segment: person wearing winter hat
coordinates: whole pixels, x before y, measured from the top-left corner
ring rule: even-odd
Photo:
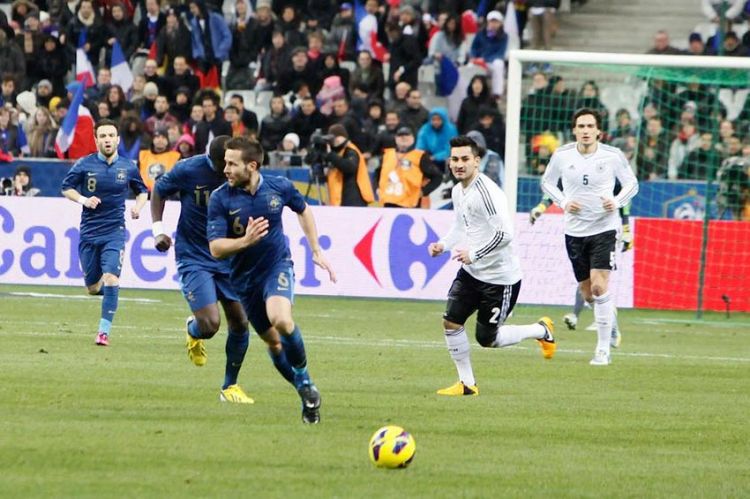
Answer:
[[[479,170],[486,175],[502,188],[504,177],[504,163],[499,154],[493,150],[487,149],[485,138],[481,132],[476,130],[471,130],[466,135],[476,143],[480,150],[480,161]]]
[[[491,73],[492,87],[493,94],[498,97],[504,94],[505,64],[504,60],[508,45],[508,36],[503,29],[503,15],[498,11],[494,10],[487,14],[485,28],[476,34],[471,46],[470,52],[470,56],[475,63],[486,64]]]

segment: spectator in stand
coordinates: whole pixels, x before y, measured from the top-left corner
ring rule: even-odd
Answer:
[[[713,143],[713,136],[711,132],[702,132],[700,135],[700,142],[698,147],[689,152],[679,168],[677,175],[678,179],[704,180],[713,175],[718,168],[721,159]]]
[[[322,58],[323,54],[324,40],[325,36],[322,31],[317,30],[307,33],[307,54],[311,66],[316,73],[320,72],[323,66],[323,60]]]
[[[388,102],[387,111],[394,111],[399,114],[407,107],[406,98],[411,89],[417,87],[412,87],[408,82],[399,82],[395,87],[392,97]]]
[[[316,106],[315,101],[312,97],[304,97],[300,103],[299,110],[292,119],[290,125],[292,130],[300,139],[299,147],[303,149],[307,149],[309,142],[309,138],[315,130],[325,130],[328,125],[328,120],[326,116],[322,114]]]
[[[334,18],[331,24],[327,41],[328,48],[338,54],[340,60],[347,60],[351,61],[355,58],[357,38],[357,28],[355,21],[352,4],[348,2],[345,2],[340,4],[340,11]]]
[[[570,132],[570,117],[575,111],[577,96],[575,91],[566,88],[565,81],[562,76],[556,75],[551,75],[549,79],[547,95],[547,104],[550,108],[546,113],[550,116],[551,122],[548,129],[565,134]]]
[[[718,23],[722,17],[728,20],[732,22],[742,22],[743,20],[742,15],[746,0],[702,0],[702,12],[709,21],[713,23]],[[722,16],[722,10],[724,11]]]
[[[464,134],[470,130],[474,123],[478,121],[480,108],[484,106],[496,106],[496,103],[491,93],[486,76],[482,75],[475,75],[471,80],[467,89],[467,97],[465,97],[461,104],[457,120],[457,128],[460,134]]]
[[[252,46],[254,51],[260,55],[272,47],[272,34],[274,30],[274,20],[272,11],[270,7],[270,3],[260,0],[256,5],[254,21],[252,28]]]
[[[55,141],[58,128],[51,112],[46,107],[38,106],[35,111],[32,118],[26,123],[26,134],[31,157],[37,157],[56,158]]]
[[[238,137],[243,136],[248,137],[250,133],[246,128],[240,119],[239,111],[236,107],[229,105],[224,108],[224,118],[231,128],[231,137]]]
[[[180,153],[169,149],[169,142],[166,129],[161,128],[157,128],[153,133],[151,148],[139,151],[138,164],[141,176],[150,193],[157,178],[171,170],[180,158]]]
[[[192,57],[192,44],[190,31],[186,25],[179,19],[177,11],[173,9],[169,9],[166,14],[165,23],[157,35],[156,44],[157,49],[156,60],[159,63],[164,64],[166,68],[166,76],[170,77],[174,75],[176,71],[176,60],[181,57],[183,62],[187,67],[187,60]],[[172,88],[175,89],[181,85],[172,82]],[[189,84],[188,87],[193,88],[193,84]],[[199,85],[195,85],[195,92]],[[188,72],[193,77],[192,72]]]
[[[143,98],[143,92],[147,83],[145,75],[141,74],[135,74],[133,78],[133,83],[130,89],[126,93],[126,101],[130,103],[135,108],[137,102]]]
[[[377,41],[379,26],[382,25],[382,16],[379,11],[380,6],[378,0],[366,0],[365,5],[366,14],[360,21],[358,27],[358,33],[361,50],[368,52],[369,54],[373,53],[373,49],[372,44],[373,40]]]
[[[694,150],[699,147],[701,140],[697,132],[696,123],[692,120],[688,120],[682,124],[676,137],[672,142],[669,153],[668,164],[667,177],[671,180],[677,179],[683,163],[688,155]]]
[[[187,62],[187,60],[183,55],[179,55],[174,58],[173,65],[173,74],[166,78],[168,87],[170,100],[174,98],[176,90],[181,87],[185,87],[190,91],[190,95],[193,96],[197,94],[200,88],[200,81],[198,77],[194,75]]]
[[[276,91],[280,94],[285,94],[293,90],[294,81],[304,81],[308,83],[311,93],[317,94],[322,85],[322,81],[318,78],[309,62],[306,49],[303,47],[297,47],[292,51],[291,64],[283,68],[280,74],[279,79],[276,83]]]
[[[232,132],[231,127],[224,119],[223,111],[220,106],[220,97],[212,90],[205,90],[199,98],[203,108],[204,118],[204,122],[198,126],[194,135],[195,141],[195,148],[196,154],[203,154],[211,139],[220,135],[231,135]]]
[[[111,119],[111,110],[109,105],[106,100],[102,100],[95,103],[93,107],[92,114],[94,117],[95,122],[104,119]]]
[[[427,55],[427,47],[429,38],[428,33],[421,21],[421,17],[417,15],[417,11],[415,6],[410,5],[406,2],[402,2],[398,10],[398,22],[404,34],[412,36],[416,39],[419,51],[420,61],[424,59]]]
[[[275,150],[285,135],[289,131],[291,123],[291,116],[281,96],[274,96],[270,102],[270,113],[261,121],[259,139],[264,150],[270,151]]]
[[[427,196],[441,184],[442,174],[432,163],[428,154],[424,151],[415,148],[415,139],[413,130],[405,125],[397,130],[395,139],[396,148],[385,148],[380,166],[377,171],[376,176],[379,192],[379,200],[384,207],[418,208],[422,198]]]
[[[420,128],[417,137],[417,141],[416,148],[427,152],[433,162],[442,172],[446,172],[446,162],[450,154],[450,140],[459,134],[454,124],[449,121],[447,109],[440,107],[436,107],[430,112],[429,121]]]
[[[83,47],[92,65],[97,69],[99,62],[99,56],[101,49],[105,47],[109,33],[95,9],[93,4],[93,0],[80,0],[76,16],[71,20],[67,26],[63,43],[67,45],[74,54],[81,34],[85,32],[86,36],[86,41]]]
[[[637,157],[637,173],[639,178],[645,180],[653,180],[665,178],[667,171],[666,169],[670,144],[668,134],[664,128],[660,117],[654,116],[647,121],[646,128],[639,141],[639,149]]]
[[[495,97],[499,97],[504,94],[505,82],[505,58],[508,42],[508,36],[503,30],[503,16],[499,11],[493,10],[487,14],[485,28],[478,32],[472,42],[470,53],[471,58],[480,64],[486,64],[491,74],[492,88],[492,92]]]
[[[23,52],[14,41],[8,39],[6,32],[0,29],[0,72],[3,76],[3,82],[9,76],[18,84],[24,80],[26,71],[26,60]]]
[[[159,87],[153,82],[148,82],[144,87],[142,98],[133,102],[135,108],[138,110],[141,120],[145,121],[155,113],[155,101],[159,94]]]
[[[155,59],[147,59],[144,64],[143,69],[143,75],[145,78],[147,83],[154,83],[158,88],[158,93],[162,93],[169,96],[171,93],[168,83],[165,78],[164,78],[158,74],[159,69],[158,64]]]
[[[273,167],[301,167],[303,164],[303,153],[299,148],[300,139],[298,135],[294,133],[287,133],[283,138],[279,145],[277,150],[269,151],[269,164]]]
[[[730,139],[736,135],[736,129],[734,124],[731,120],[724,119],[719,122],[718,128],[719,132],[719,140],[716,146],[717,150],[722,154],[723,158],[728,157],[726,152],[729,147]]]
[[[495,105],[490,106],[481,106],[478,113],[478,120],[472,124],[471,129],[482,134],[484,141],[484,148],[493,151],[504,157],[505,149],[505,124],[502,116]]]
[[[105,63],[111,67],[112,47],[116,39],[119,43],[126,61],[130,61],[136,50],[138,45],[138,33],[137,28],[133,23],[125,8],[124,4],[120,0],[116,0],[111,6],[111,18],[107,20],[105,26],[108,32],[106,55]]]
[[[374,98],[382,99],[385,86],[383,71],[380,62],[373,59],[372,55],[366,50],[362,50],[358,53],[357,60],[357,66],[351,76],[349,84],[349,90],[351,94],[356,87],[366,88],[368,94]]]
[[[221,64],[228,59],[232,43],[232,35],[223,18],[219,13],[208,10],[203,0],[190,0],[189,5],[191,16],[190,21],[192,49],[192,58],[197,64],[203,75],[207,76],[216,71],[217,78],[221,78]],[[196,145],[198,152],[202,151],[197,140]]]
[[[399,114],[400,125],[409,127],[413,132],[420,129],[427,121],[429,117],[429,111],[422,105],[421,92],[417,89],[411,89],[407,95],[406,102],[406,106]]]
[[[327,180],[330,202],[331,206],[356,206],[363,207],[374,201],[372,186],[364,157],[358,147],[350,141],[347,131],[342,124],[334,124],[329,127],[328,134],[333,136],[332,142],[329,146],[329,152],[325,155],[325,159],[328,164],[327,173]]]
[[[307,41],[305,36],[300,30],[301,20],[294,5],[286,5],[283,5],[280,19],[277,20],[276,25],[276,29],[280,30],[284,35],[287,45],[293,49],[299,47],[307,47]]]
[[[124,113],[132,109],[131,104],[126,99],[124,91],[120,85],[111,85],[107,91],[105,98],[110,108],[110,118],[114,120],[120,120]]]
[[[598,86],[594,80],[588,80],[581,86],[574,109],[588,108],[596,112],[600,116],[601,130],[605,137],[600,137],[600,140],[606,140],[606,134],[609,129],[609,111],[600,99]]]
[[[253,134],[257,134],[259,127],[257,116],[255,112],[245,108],[245,104],[243,96],[240,94],[232,94],[230,98],[230,105],[234,107],[238,110],[240,120],[248,131]]]
[[[265,90],[271,90],[276,86],[282,72],[287,68],[290,63],[291,57],[291,50],[286,43],[283,32],[275,29],[272,35],[272,45],[271,49],[266,51],[262,58],[260,76],[256,84],[256,90],[260,91]]]
[[[537,50],[552,50],[552,38],[556,29],[556,20],[555,16],[556,10],[560,5],[560,0],[527,0],[526,5],[532,29],[532,49]]]
[[[239,89],[252,88],[254,84],[254,76],[249,64],[256,61],[259,55],[260,46],[257,42],[254,31],[256,23],[251,16],[252,12],[246,0],[236,0],[235,5],[235,13],[228,22],[232,37],[232,44],[229,56],[230,63],[225,82],[226,89]]]
[[[26,143],[25,133],[16,125],[12,123],[10,109],[6,106],[0,107],[0,151],[6,154],[16,157],[24,155],[22,149]]]
[[[435,34],[430,40],[428,50],[428,59],[434,58],[439,61],[442,57],[446,57],[457,65],[463,64],[467,57],[464,41],[465,38],[462,29],[460,19],[457,14],[450,14],[446,19],[442,29]]]
[[[717,149],[720,151],[722,159],[726,159],[732,157],[741,155],[742,147],[742,143],[740,138],[736,135],[732,135],[723,142],[725,143],[717,145]]]
[[[741,44],[739,37],[735,31],[729,31],[724,35],[723,46],[723,51],[720,55],[732,57],[747,57],[750,53],[747,47]],[[709,44],[709,45],[706,51],[708,55],[719,55],[719,51],[714,48],[714,44]]]
[[[143,10],[143,4],[141,4],[141,18],[138,27],[138,48],[145,50],[147,52],[156,41],[160,32],[166,23],[166,15],[160,11],[159,0],[145,0],[145,13]]]
[[[5,104],[9,104],[15,107],[17,94],[17,86],[15,77],[11,74],[4,74],[2,78],[2,83],[0,83],[0,106],[4,106]]]
[[[701,34],[696,32],[694,32],[689,35],[688,55],[706,55],[706,47],[703,41]]]
[[[330,116],[333,112],[333,104],[335,100],[346,97],[346,92],[342,84],[340,77],[336,76],[330,76],[324,80],[322,87],[316,96],[316,104],[321,113],[326,116]]]
[[[13,196],[21,196],[32,197],[40,194],[40,189],[33,187],[32,180],[31,168],[25,165],[21,165],[16,168],[12,181],[12,184],[10,188],[1,194]]]
[[[349,87],[350,81],[350,73],[348,69],[340,67],[339,63],[335,54],[327,52],[323,54],[318,78],[322,81],[331,76],[339,76],[344,91],[346,92]]]
[[[15,22],[17,25],[22,26],[28,15],[33,13],[38,16],[39,9],[35,3],[29,0],[15,0],[11,5],[11,20]]]
[[[47,107],[50,101],[53,96],[53,86],[51,82],[47,79],[43,79],[37,83],[36,88],[36,100],[38,105]]]
[[[373,147],[375,143],[378,132],[384,127],[384,105],[380,100],[374,99],[369,102],[367,110],[367,115],[362,123],[362,128],[360,132],[361,149],[365,157],[368,161],[373,157]]]
[[[333,112],[329,119],[329,123],[342,125],[346,129],[348,140],[359,147],[362,141],[360,136],[361,124],[354,113],[350,112],[351,110],[349,102],[345,96],[335,99],[333,105]]]
[[[620,138],[624,138],[630,136],[636,136],[637,132],[632,122],[630,113],[627,109],[621,108],[616,113],[615,117],[616,123],[616,127],[610,132],[609,136],[612,140]]]
[[[160,130],[166,131],[169,125],[179,122],[176,117],[169,113],[169,102],[166,95],[158,95],[154,104],[155,110],[154,114],[147,119],[145,123],[145,130],[147,134],[153,134],[157,129]]]
[[[384,126],[380,127],[371,148],[372,157],[377,157],[382,156],[383,152],[386,148],[391,148],[395,147],[395,135],[397,130],[400,126],[399,116],[397,112],[393,111],[386,111],[384,121]]]
[[[652,48],[647,51],[646,54],[667,55],[682,55],[684,52],[670,45],[670,41],[669,34],[664,30],[659,30],[654,35]]]
[[[21,48],[24,55],[26,67],[28,68],[32,62],[33,58],[37,56],[40,52],[43,41],[43,34],[40,29],[38,14],[35,12],[28,15],[23,25],[23,31],[15,36],[14,42]],[[23,88],[30,88],[36,81],[27,70],[22,84]]]
[[[103,99],[111,86],[112,78],[111,70],[107,67],[100,67],[97,73],[96,83],[85,90],[84,97],[86,101],[93,104]]]
[[[473,140],[480,148],[480,156],[481,160],[479,166],[480,172],[485,174],[499,186],[503,188],[504,177],[505,171],[504,166],[504,162],[500,154],[496,151],[488,147],[485,141],[485,135],[477,130],[471,130],[465,135]]]
[[[199,103],[195,103],[191,106],[189,119],[184,124],[183,130],[194,138],[195,138],[197,132],[199,127],[204,126],[204,113],[202,105]]]
[[[120,131],[120,143],[118,147],[118,153],[119,155],[137,162],[143,141],[142,125],[142,121],[134,115],[127,115],[121,120]]]
[[[180,159],[185,159],[193,156],[195,146],[193,137],[189,134],[183,134],[178,140],[175,146],[175,150],[180,154]]]
[[[390,48],[390,64],[388,84],[391,89],[395,89],[396,85],[401,82],[408,83],[411,89],[417,87],[418,71],[422,59],[414,55],[421,53],[416,37],[410,34],[402,33],[401,27],[397,24],[389,23],[386,28],[386,32],[388,37]]]
[[[47,80],[51,82],[54,95],[60,95],[64,93],[64,78],[70,66],[68,57],[65,49],[60,43],[57,38],[49,34],[44,34],[43,39],[42,48],[28,64],[27,70],[31,79],[36,80]],[[0,49],[0,54],[2,54],[2,49]]]

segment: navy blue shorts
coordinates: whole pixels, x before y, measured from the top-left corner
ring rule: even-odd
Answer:
[[[212,272],[204,270],[186,270],[180,272],[180,282],[181,290],[192,312],[194,312],[203,308],[208,305],[214,304],[218,301],[239,301],[230,282],[228,274]]]
[[[270,328],[271,324],[267,314],[265,303],[272,296],[283,296],[293,303],[294,299],[294,273],[292,263],[288,261],[283,261],[278,263],[267,272],[264,278],[255,282],[255,287],[243,293],[240,300],[251,324],[258,334],[262,334]]]
[[[125,240],[121,238],[114,238],[109,240],[98,242],[92,242],[81,240],[79,243],[79,256],[86,286],[91,286],[100,281],[104,273],[108,273],[120,277],[124,253]]]

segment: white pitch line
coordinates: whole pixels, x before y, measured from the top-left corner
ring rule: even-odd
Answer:
[[[58,299],[79,300],[99,300],[100,298],[96,296],[82,295],[71,295],[47,293],[25,292],[10,292],[6,293],[12,296],[21,297],[52,298]],[[120,301],[126,301],[144,303],[161,303],[162,300],[142,298],[118,297]]]
[[[403,339],[364,339],[359,337],[304,335],[305,341],[311,343],[320,343],[342,345],[352,345],[378,347],[405,348],[424,348],[445,349],[445,343],[436,341],[422,341]],[[676,360],[691,360],[750,363],[750,358],[742,357],[707,356],[666,354],[646,352],[627,352],[618,350],[613,355],[617,357],[654,358]],[[77,332],[73,333],[24,331],[22,330],[11,333],[18,336],[45,337],[76,336],[90,336],[90,333]],[[122,337],[143,339],[178,340],[179,338],[170,334],[133,334],[125,333]],[[591,351],[578,349],[558,349],[557,353],[589,355]],[[161,331],[168,333],[184,333],[184,328],[162,328]],[[536,349],[522,346],[514,346],[509,349],[522,350],[534,350]],[[127,326],[115,326],[115,337],[117,328],[123,328]],[[140,329],[133,326],[127,328]]]

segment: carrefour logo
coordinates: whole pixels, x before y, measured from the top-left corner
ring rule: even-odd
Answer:
[[[416,223],[413,217],[402,213],[393,220],[387,239],[387,265],[391,280],[397,290],[404,291],[414,288],[415,284],[410,274],[410,269],[414,263],[419,263],[424,266],[426,273],[425,281],[420,288],[426,287],[432,279],[450,259],[450,253],[445,253],[435,258],[430,257],[427,249],[430,244],[437,241],[439,237],[435,231],[425,220],[421,220],[426,234],[422,242],[414,242],[410,236],[411,229]],[[355,256],[377,283],[382,287],[385,276],[381,265],[380,275],[376,269],[375,257],[381,253],[384,248],[374,248],[373,242],[378,231],[381,227],[382,218],[379,218],[355,246],[354,251]]]

